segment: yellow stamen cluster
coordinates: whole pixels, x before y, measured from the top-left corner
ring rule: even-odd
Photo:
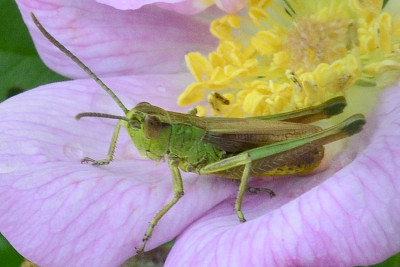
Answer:
[[[392,83],[397,79],[400,73],[400,21],[394,22],[391,15],[381,12],[382,1],[376,0],[301,0],[296,1],[248,0],[247,15],[230,14],[213,21],[210,27],[211,33],[219,39],[219,45],[216,51],[210,53],[207,58],[197,52],[186,54],[186,62],[196,81],[188,86],[178,99],[179,105],[189,105],[206,100],[209,104],[197,106],[198,115],[205,115],[208,107],[212,109],[214,115],[220,115],[232,117],[267,115],[317,104],[337,95],[342,94],[356,84],[382,87]]]

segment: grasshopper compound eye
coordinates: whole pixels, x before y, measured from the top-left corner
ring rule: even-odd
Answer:
[[[148,115],[145,117],[144,124],[144,128],[145,134],[148,139],[152,139],[157,138],[160,134],[162,130],[162,123],[160,119],[156,116],[152,115]]]

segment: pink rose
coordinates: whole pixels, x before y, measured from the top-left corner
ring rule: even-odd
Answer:
[[[83,157],[104,158],[107,152],[115,121],[97,118],[86,118],[76,121],[74,117],[78,112],[93,111],[122,115],[118,107],[102,89],[40,34],[29,17],[29,12],[34,12],[45,27],[61,42],[104,79],[129,108],[144,100],[168,110],[187,112],[176,105],[176,99],[191,79],[184,66],[183,55],[189,51],[209,51],[215,47],[215,41],[207,31],[209,21],[220,11],[213,7],[198,15],[186,16],[150,4],[136,10],[122,11],[103,4],[87,1],[19,1],[18,5],[43,60],[54,70],[69,77],[82,79],[42,86],[1,103],[0,168],[0,231],[23,256],[42,266],[117,266],[133,255],[152,217],[173,195],[170,170],[165,162],[157,165],[140,157],[125,132],[120,134],[114,161],[110,165],[98,167],[79,163]],[[400,151],[400,91],[398,86],[383,91],[362,132],[351,138],[346,149],[335,157],[327,170],[311,176],[273,179],[261,184],[274,190],[277,195],[273,200],[263,194],[245,194],[243,211],[249,221],[240,224],[233,208],[237,185],[226,179],[183,172],[185,195],[159,223],[147,245],[147,251],[178,236],[177,240],[166,262],[166,266],[273,266],[369,265],[379,262],[400,250],[400,180],[398,174]],[[115,8],[134,9],[155,1],[112,1]],[[175,1],[165,1],[162,7],[168,4],[171,10]]]

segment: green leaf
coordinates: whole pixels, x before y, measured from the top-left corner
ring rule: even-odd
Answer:
[[[19,255],[4,237],[0,234],[0,263],[5,264],[1,266],[15,267],[20,266],[24,259],[21,255]]]
[[[2,11],[2,16],[0,16],[0,101],[19,92],[36,87],[43,84],[66,80],[66,78],[48,69],[41,60],[36,51],[27,29],[23,21],[15,2],[11,0],[4,0],[0,2],[0,8]]]
[[[383,3],[382,8],[384,8],[388,2],[390,0],[384,0]]]
[[[396,267],[400,266],[400,253],[397,254],[389,258],[383,262],[379,263],[375,265],[370,266],[373,267]]]

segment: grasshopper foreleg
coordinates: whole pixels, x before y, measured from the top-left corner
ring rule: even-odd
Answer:
[[[136,249],[137,254],[139,254],[143,252],[146,244],[148,240],[151,236],[155,227],[160,220],[178,201],[184,194],[183,188],[183,184],[180,172],[174,160],[169,160],[169,166],[171,170],[173,178],[173,181],[174,195],[173,199],[169,202],[154,216],[149,225],[146,231],[142,240],[142,245]]]
[[[114,153],[116,146],[116,144],[118,137],[122,121],[118,121],[118,122],[115,127],[111,141],[108,153],[106,158],[101,160],[95,160],[91,158],[87,157],[83,158],[81,161],[81,163],[90,163],[93,165],[104,165],[108,164],[112,161]]]

